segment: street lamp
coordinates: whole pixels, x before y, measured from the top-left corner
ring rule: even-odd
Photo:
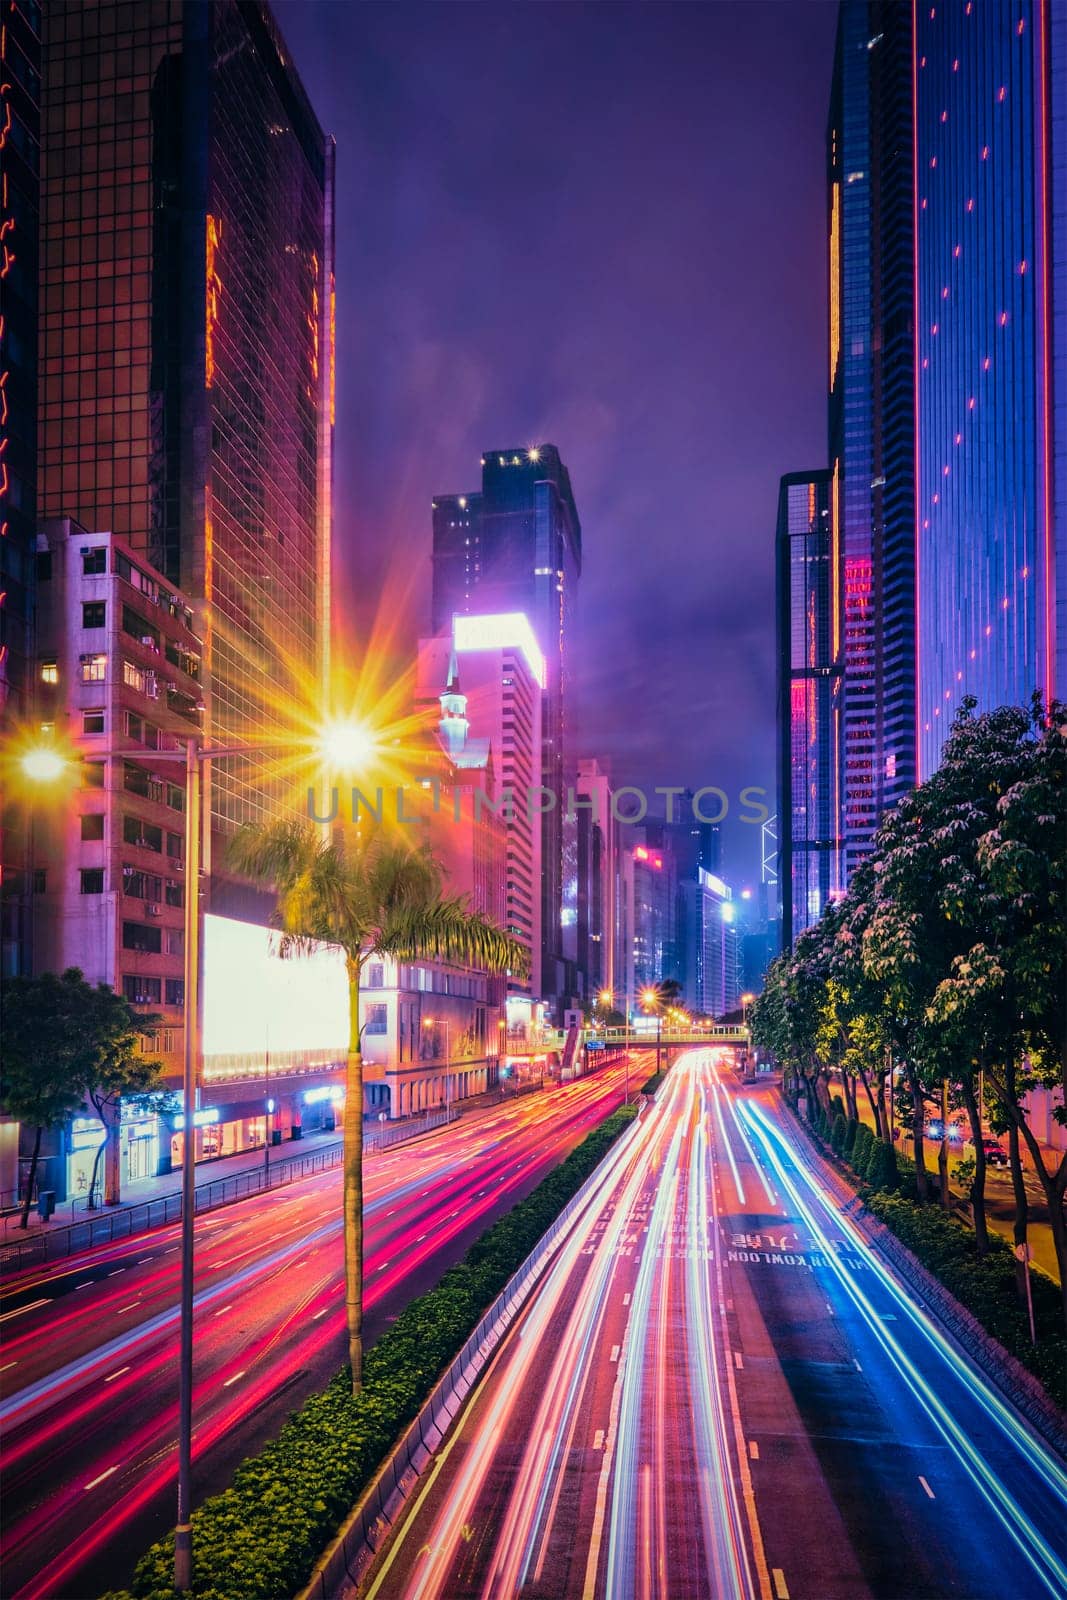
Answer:
[[[624,1027],[624,1105],[629,1103],[629,1062],[630,1058],[629,1009],[628,1004],[625,1009]],[[606,1010],[614,1004],[614,994],[611,988],[604,988],[599,991],[598,1000]]]
[[[655,988],[649,986],[643,990],[641,998],[646,1014],[655,1011],[657,1019],[656,1069],[657,1075],[661,1069],[662,1008],[659,995]]]
[[[195,1169],[195,1122],[201,1046],[199,1027],[200,955],[203,908],[200,887],[202,766],[211,760],[264,755],[291,748],[280,740],[264,745],[215,746],[201,743],[201,734],[167,730],[185,743],[182,748],[152,750],[151,762],[185,762],[185,802],[184,988],[183,1121],[179,1357],[178,1482],[174,1564],[174,1589],[186,1593],[192,1582],[191,1498]],[[46,743],[25,750],[18,761],[24,777],[37,784],[57,781],[72,762],[89,758],[75,752],[68,758],[62,749]],[[348,727],[348,753],[361,749],[364,758],[373,749],[373,741],[360,725],[335,722],[324,730],[318,751],[324,759],[344,760],[345,742],[342,729]],[[125,753],[113,748],[92,748],[92,759],[107,762]]]

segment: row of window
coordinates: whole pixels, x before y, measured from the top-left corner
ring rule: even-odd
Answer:
[[[123,995],[131,1004],[148,1005],[164,1003],[170,1006],[180,1007],[184,1005],[184,981],[180,979],[165,979],[126,973],[123,977]]]

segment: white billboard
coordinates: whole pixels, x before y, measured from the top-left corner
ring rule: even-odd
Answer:
[[[278,936],[265,927],[208,914],[204,920],[203,1053],[207,1056],[265,1052],[337,1050],[343,1057],[348,1036],[348,991],[344,957],[338,948],[319,944],[310,955],[282,958],[277,954]]]

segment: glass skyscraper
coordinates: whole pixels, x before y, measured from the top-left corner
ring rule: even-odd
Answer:
[[[939,0],[916,9],[914,49],[917,580],[919,777],[933,770],[962,697],[975,694],[981,708],[1027,701],[1034,690],[1063,693],[1067,628],[1067,91],[1067,13],[1049,0]]]
[[[41,312],[40,512],[120,535],[195,602],[208,670],[206,727],[220,742],[269,741],[285,734],[297,701],[317,699],[328,651],[331,443],[333,396],[333,146],[318,124],[266,4],[244,0],[147,0],[133,7],[112,0],[53,0],[45,14]],[[286,794],[263,762],[215,762],[212,801],[216,824],[262,819]]]
[[[829,900],[843,888],[842,834],[843,652],[839,612],[835,609],[842,561],[833,525],[832,473],[822,471],[786,475],[781,481],[777,524],[776,565],[778,685],[779,892],[782,911],[782,946],[788,949],[798,934],[818,919]]]
[[[833,517],[842,556],[836,607],[842,647],[844,756],[842,824],[847,873],[871,847],[880,817],[915,781],[913,192],[911,122],[911,12],[896,0],[843,0],[839,13],[828,132],[830,351],[829,457],[832,470]]]
[[[556,447],[549,444],[484,452],[481,491],[433,498],[433,629],[438,633],[449,631],[455,614],[484,615],[522,613],[528,618],[545,661],[547,678],[543,696],[541,773],[535,780],[556,796],[556,804],[542,815],[542,984],[545,996],[564,997],[575,988],[574,964],[563,960],[561,921],[563,906],[563,819],[568,785],[575,781],[567,745],[567,646],[581,565],[581,529],[569,475]]]

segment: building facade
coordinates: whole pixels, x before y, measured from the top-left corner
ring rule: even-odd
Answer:
[[[483,456],[481,489],[469,494],[436,496],[433,503],[433,626],[435,633],[447,632],[455,615],[525,614],[547,667],[542,699],[540,774],[533,779],[557,798],[541,817],[541,985],[545,997],[563,998],[573,986],[563,954],[563,819],[567,784],[573,781],[568,743],[567,643],[573,628],[577,583],[581,568],[581,529],[569,476],[555,445],[490,451]]]
[[[616,1009],[621,1009],[625,997],[619,990],[620,963],[618,957],[620,838],[620,825],[613,813],[609,777],[594,758],[578,761],[574,813],[576,843],[576,961],[581,990],[588,1002],[595,1002],[602,991],[611,991]]]
[[[963,696],[976,695],[980,710],[1063,692],[1067,621],[1067,118],[1067,16],[1052,0],[1016,0],[1003,5],[938,4],[917,9],[914,44],[915,291],[918,698],[919,778],[933,771]]]
[[[913,208],[911,9],[892,0],[843,0],[839,12],[828,130],[829,336],[829,455],[832,477],[832,529],[840,552],[833,573],[843,676],[843,781],[841,822],[847,874],[869,852],[880,817],[915,781],[915,639]]]
[[[155,0],[132,8],[117,1],[54,0],[45,11],[44,52],[39,481],[41,515],[110,529],[193,602],[209,684],[205,730],[222,743],[281,741],[320,695],[328,650],[331,441],[333,397],[333,148],[316,121],[267,6],[257,0]],[[269,817],[289,796],[267,757],[213,764],[211,806],[216,830]]]
[[[788,475],[781,480],[776,543],[778,734],[779,891],[783,949],[820,916],[829,900],[844,888],[842,834],[843,650],[840,592],[841,557],[833,529],[832,474],[820,471]]]
[[[695,873],[680,883],[678,914],[685,957],[682,967],[684,1004],[695,1012],[719,1018],[736,1009],[740,993],[740,940],[736,920],[736,907],[730,887],[718,876],[698,866]]]
[[[0,160],[4,177],[0,189],[0,728],[8,730],[30,715],[33,678],[33,601],[36,524],[36,479],[40,45],[40,10],[35,0],[2,0],[0,7]],[[12,794],[0,798],[0,978],[30,970],[32,902],[28,854],[29,821]]]

